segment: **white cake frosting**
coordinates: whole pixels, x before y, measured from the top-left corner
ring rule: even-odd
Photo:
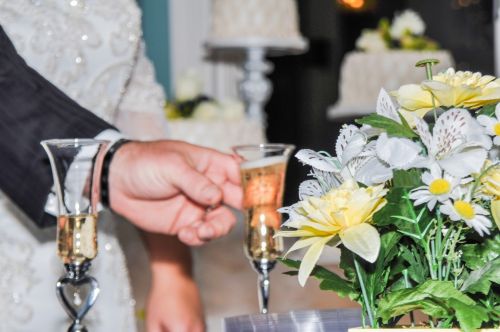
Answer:
[[[274,46],[305,47],[305,42],[299,31],[299,27],[297,7],[295,0],[213,0],[212,6],[212,30],[209,44],[227,45],[240,43],[255,44],[264,44],[261,46]]]
[[[417,84],[425,79],[425,69],[414,67],[418,61],[430,58],[437,59],[441,62],[433,67],[433,72],[437,73],[453,66],[453,60],[451,54],[446,51],[392,51],[372,53],[354,51],[346,54],[341,67],[341,78],[339,86],[339,98],[336,104],[328,109],[328,118],[337,119],[349,117],[354,117],[371,113],[375,111],[377,97],[381,88],[391,91],[396,90],[402,85],[412,83]]]

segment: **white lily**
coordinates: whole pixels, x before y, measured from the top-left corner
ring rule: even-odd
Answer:
[[[483,133],[482,129],[474,118],[464,109],[451,109],[440,115],[436,122],[431,135],[427,122],[415,116],[416,130],[427,150],[428,154],[428,167],[434,163],[438,163],[441,168],[451,175],[460,178],[466,177],[473,173],[479,172],[487,156],[487,152],[491,147],[491,139]]]

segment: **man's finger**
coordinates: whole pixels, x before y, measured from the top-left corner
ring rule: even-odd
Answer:
[[[243,196],[243,192],[241,187],[237,185],[228,182],[222,185],[223,196],[223,199],[224,203],[232,207],[237,209],[241,209],[242,208]]]
[[[167,174],[172,184],[176,187],[192,200],[203,205],[214,205],[219,203],[222,198],[222,193],[219,187],[198,171],[186,162],[186,161],[181,155],[176,155],[175,160],[169,160],[174,165],[172,169],[167,171],[172,171],[172,174]]]
[[[236,220],[235,215],[226,207],[222,206],[209,212],[206,217],[205,221],[198,229],[197,233],[198,237],[202,240],[210,240],[218,238],[224,236],[228,234],[235,224]]]
[[[178,235],[179,240],[184,243],[190,246],[200,246],[206,243],[206,241],[202,240],[198,235],[198,231],[199,227],[204,223],[202,221],[198,221],[189,226],[183,227],[183,228],[179,230]]]

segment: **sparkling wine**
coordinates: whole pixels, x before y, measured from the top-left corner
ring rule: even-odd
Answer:
[[[281,216],[277,209],[281,207],[284,187],[284,177],[286,169],[286,159],[279,157],[270,157],[255,161],[246,162],[242,163],[241,167],[242,181],[244,193],[245,235],[245,250],[248,257],[255,261],[260,261],[264,259],[273,261],[283,253],[283,242],[282,238],[274,238],[275,231],[278,230],[281,224]]]
[[[57,250],[58,255],[65,264],[70,263],[75,263],[80,264],[86,261],[95,258],[97,254],[97,216],[93,214],[84,214],[80,215],[72,216],[63,215],[58,217],[57,234]]]

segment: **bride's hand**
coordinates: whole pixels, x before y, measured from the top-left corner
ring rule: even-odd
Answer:
[[[142,233],[149,252],[152,275],[152,283],[148,299],[146,311],[146,324],[148,332],[203,332],[205,328],[201,301],[198,289],[192,277],[190,249],[179,242],[176,238],[157,234]]]
[[[170,273],[162,277],[163,276],[153,276],[153,281],[147,304],[146,313],[146,326],[148,332],[201,332],[205,331],[205,327],[201,302],[197,286],[191,277],[180,273]]]
[[[110,205],[112,209],[146,231],[167,234],[177,234],[180,240],[190,245],[199,245],[208,240],[226,235],[235,223],[235,217],[226,205],[240,209],[242,196],[238,163],[232,156],[183,142],[162,140],[151,142],[131,142],[124,145],[117,150],[110,166],[109,179],[109,193]]]

